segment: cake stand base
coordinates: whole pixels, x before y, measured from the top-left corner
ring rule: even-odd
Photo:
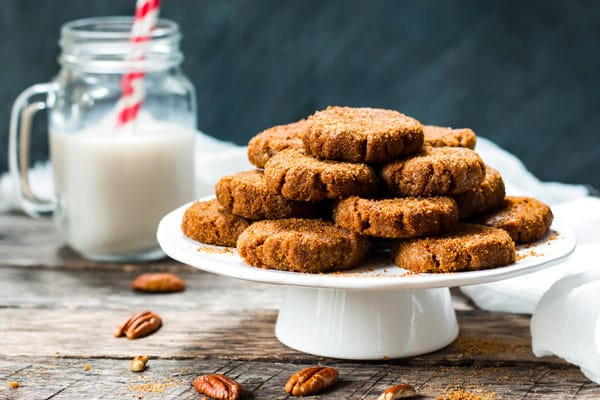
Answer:
[[[381,290],[369,291],[292,287],[288,287],[279,313],[275,329],[276,336],[284,344],[294,349],[319,356],[357,360],[370,360],[407,357],[431,352],[442,348],[454,341],[458,334],[458,324],[448,288],[408,290]]]

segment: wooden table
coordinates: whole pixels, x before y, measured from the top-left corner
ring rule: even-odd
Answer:
[[[274,324],[281,295],[281,287],[247,282],[201,272],[171,261],[140,265],[95,263],[83,259],[60,245],[49,221],[31,219],[17,215],[0,215],[0,399],[202,399],[189,384],[199,374],[218,372],[229,375],[250,389],[255,399],[286,399],[283,388],[288,377],[301,368],[317,364],[331,365],[339,369],[341,379],[332,390],[313,398],[348,399],[375,399],[385,388],[398,383],[409,383],[416,386],[424,399],[433,399],[453,388],[458,388],[494,399],[600,399],[600,387],[587,380],[576,367],[554,357],[536,358],[530,350],[529,316],[486,312],[476,309],[456,291],[454,298],[461,330],[457,341],[441,351],[408,359],[364,362],[326,359],[298,352],[283,346],[274,335]],[[166,295],[149,295],[132,292],[129,284],[137,274],[147,271],[169,271],[178,273],[187,283],[186,292]],[[150,308],[163,318],[164,326],[154,335],[139,340],[115,339],[112,330],[134,312]],[[138,353],[150,356],[149,368],[142,374],[129,371],[129,360]],[[19,382],[20,388],[8,388],[11,381]]]

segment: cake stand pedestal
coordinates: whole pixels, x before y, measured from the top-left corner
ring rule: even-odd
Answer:
[[[288,287],[280,308],[275,329],[276,336],[283,344],[300,351],[321,356],[356,360],[373,359],[399,358],[431,352],[447,346],[457,337],[459,329],[448,288],[404,290],[360,291]]]

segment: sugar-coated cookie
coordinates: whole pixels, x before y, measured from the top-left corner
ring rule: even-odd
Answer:
[[[504,207],[497,211],[480,217],[475,220],[478,223],[502,229],[506,231],[516,243],[526,243],[535,241],[540,239],[548,232],[553,220],[553,215],[550,207],[538,200],[530,197],[526,197],[506,196],[504,203]]]
[[[498,171],[490,167],[486,166],[486,173],[484,181],[477,187],[467,191],[454,195],[454,198],[458,206],[460,219],[463,220],[473,217],[473,216],[494,211],[500,208],[504,205],[505,187],[502,177]]]
[[[427,145],[435,147],[464,147],[474,149],[476,144],[476,136],[473,130],[466,128],[455,129],[447,127],[443,127],[430,125],[423,125],[424,139],[424,145]]]
[[[375,171],[368,165],[326,160],[320,160],[293,150],[285,150],[273,156],[267,163],[264,170],[267,186],[270,193],[278,193],[287,199],[299,201],[317,201],[327,199],[339,199],[353,195],[366,195],[374,192],[377,188],[377,177]]]
[[[358,266],[366,257],[371,244],[368,239],[357,234],[335,225],[331,222],[318,219],[303,219],[291,218],[287,219],[258,221],[252,224],[238,239],[237,248],[240,255],[248,264],[260,268],[312,273],[325,272],[336,270],[345,270]]]
[[[404,160],[399,160],[386,164],[381,171],[382,178],[390,191],[394,194],[400,196],[426,197],[430,196],[458,194],[477,187],[482,183],[485,177],[485,165],[477,153],[470,149],[458,147],[425,147],[421,153]]]
[[[258,168],[263,168],[267,161],[275,154],[286,149],[294,149],[302,152],[304,148],[303,140],[307,127],[306,120],[301,120],[296,122],[284,125],[280,125],[272,127],[261,132],[252,138],[248,143],[247,153],[249,161]]]
[[[513,263],[516,258],[516,252],[514,244],[510,236],[503,230],[482,225],[461,223],[456,230],[442,236],[417,239],[397,240],[392,247],[392,255],[395,262],[400,267],[416,272],[452,272],[485,269],[504,266]]]
[[[250,223],[247,219],[232,214],[224,208],[216,199],[205,201],[197,201],[187,208],[184,214],[181,226],[184,235],[199,242],[222,246],[235,247],[238,238],[242,231],[248,227]]]
[[[318,111],[309,117],[307,122],[308,126],[307,133],[304,138],[305,149],[312,155],[318,158],[345,161],[357,163],[382,163],[420,151],[423,144],[423,134],[421,124],[416,120],[396,111],[376,108],[359,108],[330,106],[324,110]]]
[[[412,238],[427,235],[436,235],[449,231],[458,223],[458,210],[455,201],[448,197],[374,199],[368,199],[352,196],[338,202],[334,207],[333,217],[336,224],[352,231],[365,235],[386,238]]]
[[[315,203],[303,202],[289,200],[278,194],[268,193],[264,172],[257,170],[240,172],[221,178],[215,187],[216,196],[220,203],[233,214],[241,216],[251,220],[274,219],[293,217],[307,217],[316,216],[319,211],[319,205]]]

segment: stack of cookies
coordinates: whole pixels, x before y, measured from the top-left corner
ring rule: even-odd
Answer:
[[[254,267],[316,273],[349,269],[360,265],[367,256],[373,239],[389,244],[392,258],[398,266],[416,272],[446,272],[474,270],[503,266],[515,262],[515,244],[536,241],[546,234],[552,221],[551,209],[535,199],[523,197],[507,197],[501,175],[485,164],[475,151],[476,136],[472,130],[421,125],[418,121],[396,111],[370,108],[329,107],[301,121],[268,129],[253,137],[248,144],[248,158],[257,169],[223,177],[215,187],[216,199],[196,202],[186,210],[182,224],[183,233],[190,238],[205,243],[223,246],[236,246],[241,258]]]

